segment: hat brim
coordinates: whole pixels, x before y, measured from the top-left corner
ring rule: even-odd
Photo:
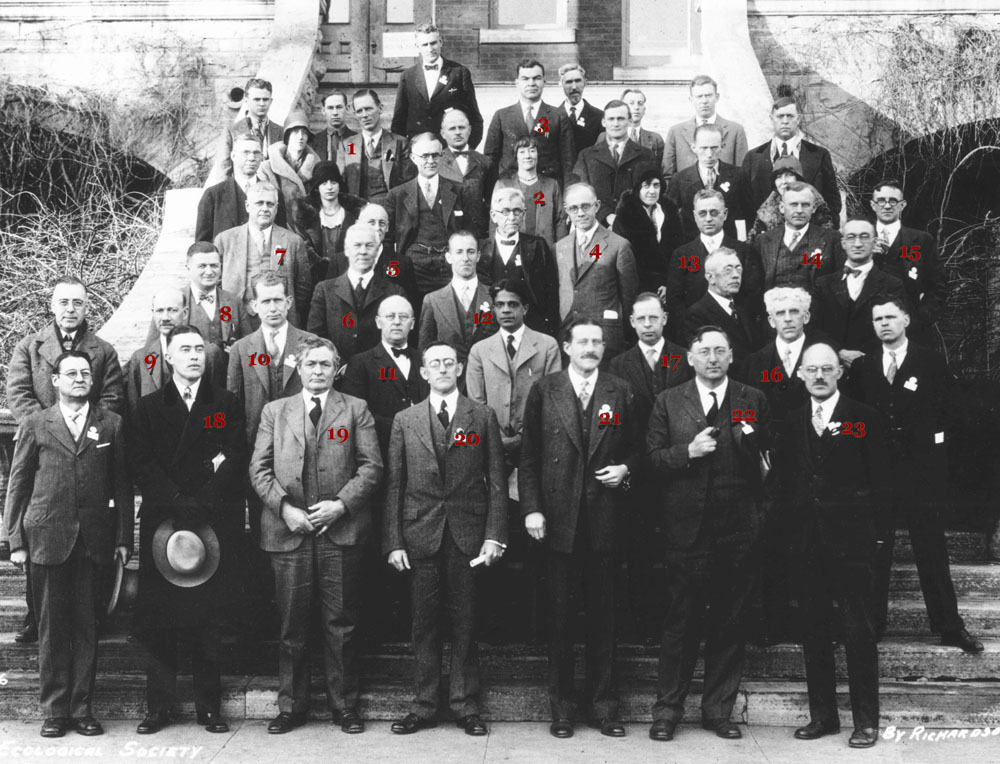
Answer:
[[[218,538],[211,526],[204,523],[189,529],[198,535],[205,547],[206,553],[205,564],[197,571],[190,574],[181,573],[172,567],[167,558],[167,542],[175,530],[173,518],[166,518],[153,534],[152,553],[155,565],[162,576],[171,583],[179,587],[192,588],[208,581],[217,571],[220,560],[220,550]]]

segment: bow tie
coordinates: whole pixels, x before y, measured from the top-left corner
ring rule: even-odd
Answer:
[[[206,302],[214,304],[215,299],[215,295],[214,291],[212,292],[204,293],[200,294],[198,298],[198,302]]]
[[[843,272],[845,278],[849,276],[857,276],[863,272],[859,269],[852,268],[848,266],[844,266]]]
[[[391,347],[390,349],[393,356],[397,358],[401,356],[406,356],[406,348],[401,348]]]
[[[504,240],[502,239],[498,241],[502,245],[508,246],[512,246],[516,245],[517,241],[518,240]]]
[[[427,71],[435,71],[440,67],[436,64],[434,65],[424,65],[424,70]]]
[[[453,153],[456,157],[461,156],[463,156],[468,157],[470,152],[468,151],[470,150],[454,151],[453,149]]]

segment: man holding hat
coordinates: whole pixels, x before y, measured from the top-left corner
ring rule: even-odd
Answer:
[[[140,590],[137,627],[149,652],[147,667],[147,715],[135,731],[140,734],[156,733],[170,722],[170,709],[176,698],[177,642],[182,631],[193,637],[193,667],[197,721],[210,732],[228,732],[228,725],[220,718],[221,684],[219,661],[220,628],[227,614],[224,605],[237,599],[233,560],[244,527],[244,480],[247,458],[242,406],[233,394],[205,378],[206,341],[196,328],[182,324],[169,331],[164,357],[173,369],[171,381],[139,401],[134,419],[130,423],[130,458],[143,499],[140,514]]]

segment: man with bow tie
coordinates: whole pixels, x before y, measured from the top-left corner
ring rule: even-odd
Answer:
[[[87,396],[90,403],[121,415],[125,413],[125,395],[122,372],[116,350],[107,342],[97,337],[86,321],[88,298],[86,287],[76,276],[65,275],[53,283],[50,308],[54,318],[52,324],[22,339],[15,347],[10,358],[7,381],[7,402],[15,419],[19,423],[32,413],[51,407],[58,398],[52,382],[55,358],[72,349],[86,353],[91,362],[92,382]],[[26,574],[26,597],[28,608],[22,628],[15,635],[15,641],[26,644],[37,641],[38,633],[34,611],[29,568]]]
[[[439,168],[441,177],[448,179],[462,186],[466,193],[466,198],[471,207],[470,212],[480,225],[480,229],[474,232],[481,238],[486,235],[488,219],[486,212],[491,193],[497,180],[496,167],[490,159],[470,147],[469,140],[471,127],[467,115],[459,109],[449,109],[441,119],[440,135],[446,140]]]
[[[956,646],[969,653],[983,652],[983,645],[967,631],[958,610],[950,569],[943,516],[948,505],[947,434],[949,418],[946,407],[954,397],[952,389],[956,380],[942,355],[909,339],[910,312],[901,297],[875,297],[870,314],[878,340],[865,348],[866,353],[851,366],[850,383],[854,396],[882,413],[887,422],[893,521],[908,528],[932,632],[939,633],[942,644]],[[876,560],[877,631],[880,636],[884,633],[887,619],[890,578],[895,534],[888,534]]]
[[[709,76],[704,74],[694,76],[689,85],[689,99],[695,111],[695,117],[669,127],[664,147],[662,168],[664,177],[668,179],[675,173],[697,163],[697,156],[693,153],[694,133],[698,126],[706,124],[718,125],[723,131],[723,147],[720,160],[737,167],[742,163],[748,147],[745,129],[741,124],[724,118],[716,112],[720,95],[716,81]]]
[[[187,323],[198,328],[209,343],[228,353],[235,342],[253,331],[243,300],[221,286],[222,274],[222,255],[217,247],[209,242],[197,242],[189,247],[186,257],[186,265],[189,281],[183,295],[188,308],[188,320],[177,323]],[[151,329],[147,337],[147,342],[152,341],[157,333]]]

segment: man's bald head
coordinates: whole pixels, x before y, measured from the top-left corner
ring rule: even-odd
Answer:
[[[183,291],[174,287],[162,287],[155,292],[152,299],[152,320],[161,335],[165,336],[176,326],[187,324],[188,313],[186,297]]]

